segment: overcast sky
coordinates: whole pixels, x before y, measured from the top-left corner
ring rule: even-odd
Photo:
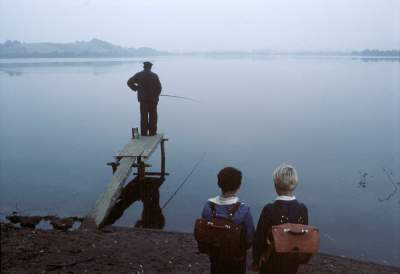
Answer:
[[[223,0],[0,0],[0,42],[7,40],[18,40],[28,42],[70,42],[78,40],[88,40],[94,37],[120,45],[133,47],[148,46],[165,50],[241,50],[264,49],[289,50],[349,50],[369,48],[396,49],[400,48],[400,0]]]

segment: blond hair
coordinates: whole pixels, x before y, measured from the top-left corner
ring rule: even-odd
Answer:
[[[280,165],[273,171],[272,176],[275,186],[277,190],[286,191],[292,191],[297,187],[298,181],[298,175],[296,169],[292,166],[284,163]]]

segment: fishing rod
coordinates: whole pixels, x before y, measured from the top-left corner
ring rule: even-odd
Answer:
[[[200,101],[197,100],[189,97],[180,96],[167,94],[162,94],[159,96],[169,97],[182,99],[191,101],[199,103]]]
[[[161,94],[160,96],[175,98],[187,100],[195,102],[199,102],[197,103],[201,102],[197,100],[189,97],[175,95],[169,94]],[[141,86],[135,85],[132,86],[132,87],[128,84],[129,87],[135,92],[137,92],[140,88],[141,90]]]
[[[164,209],[175,196],[178,192],[188,180],[197,168],[200,163],[204,160],[206,153],[203,153],[202,157],[198,160],[189,173],[178,187],[176,190],[164,204],[161,209]]]

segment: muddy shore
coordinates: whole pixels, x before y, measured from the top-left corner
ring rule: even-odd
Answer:
[[[1,273],[136,273],[209,273],[209,264],[207,256],[197,253],[196,242],[191,234],[127,228],[109,227],[99,231],[86,230],[84,229],[66,232],[54,230],[38,230],[27,228],[18,228],[10,224],[1,224]],[[309,264],[301,267],[299,273],[363,273],[400,274],[400,268],[391,267],[324,254],[317,254]]]

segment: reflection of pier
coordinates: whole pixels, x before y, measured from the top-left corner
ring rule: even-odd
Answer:
[[[104,221],[104,225],[111,225],[121,217],[125,210],[131,206],[135,202],[140,200],[143,204],[143,209],[141,218],[142,219],[136,222],[135,227],[162,229],[165,223],[165,220],[160,207],[159,198],[160,197],[159,188],[162,184],[165,178],[157,178],[145,177],[144,180],[139,180],[139,176],[137,176],[127,184],[123,189],[116,203],[112,208],[109,215]]]
[[[100,195],[94,207],[89,213],[86,221],[93,220],[98,228],[105,225],[114,223],[132,203],[139,200],[143,202],[143,208],[142,219],[135,226],[145,227],[162,228],[164,224],[164,219],[159,204],[159,188],[164,181],[167,174],[165,171],[165,155],[164,142],[168,139],[164,139],[163,134],[158,134],[154,136],[134,136],[128,144],[126,144],[122,151],[115,156],[116,161],[110,164],[113,170],[113,176],[104,193]],[[160,144],[161,158],[161,168],[160,172],[148,172],[145,168],[151,167],[146,162],[157,147]],[[130,174],[133,168],[136,168],[135,178],[124,187],[124,185]]]

